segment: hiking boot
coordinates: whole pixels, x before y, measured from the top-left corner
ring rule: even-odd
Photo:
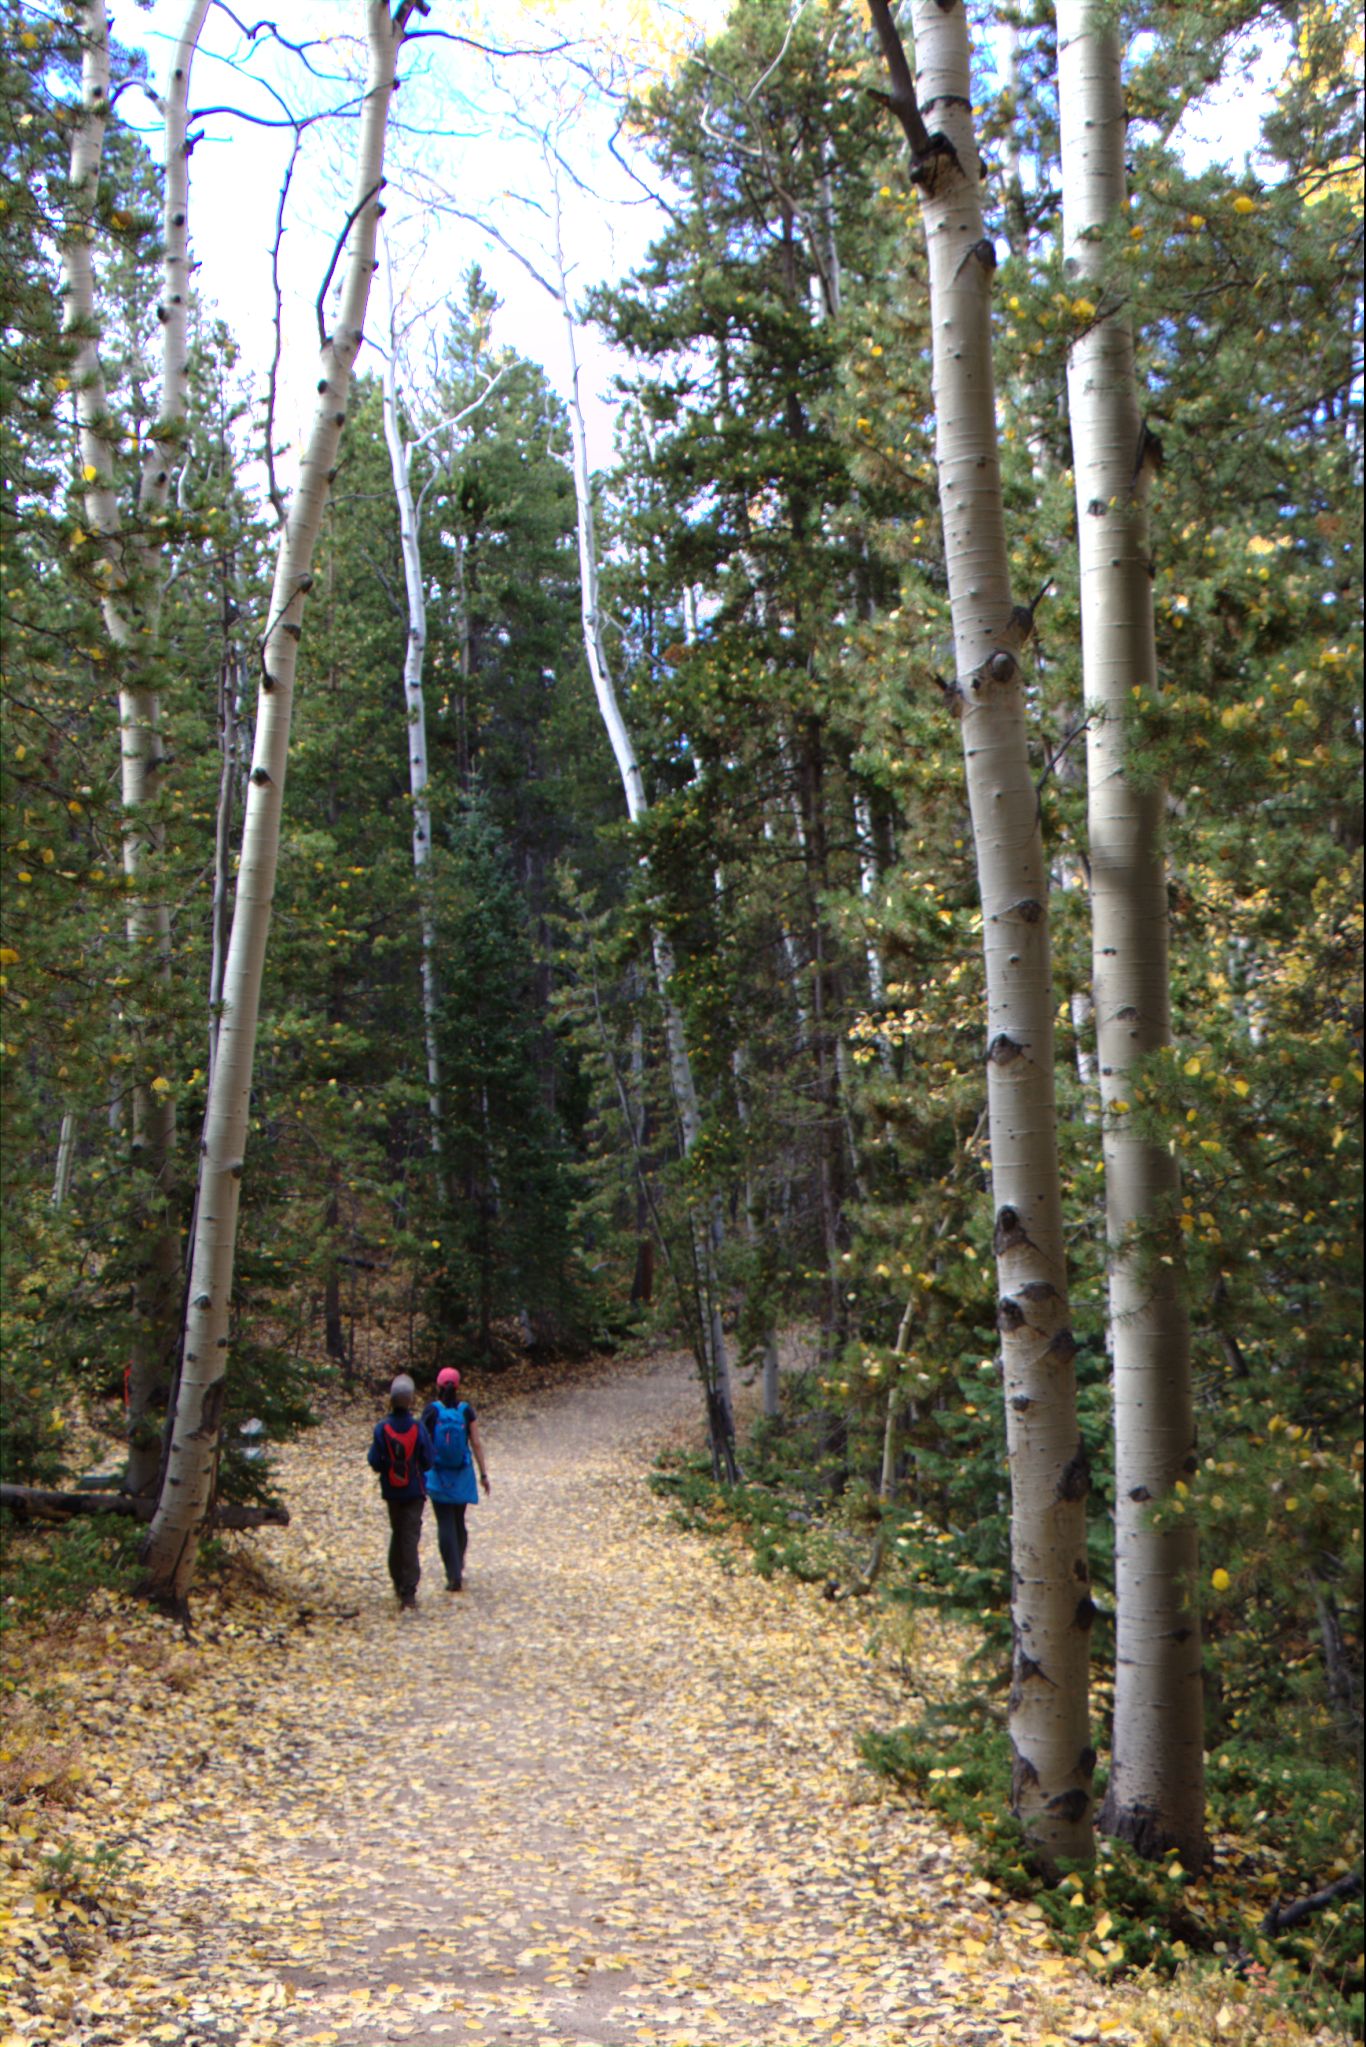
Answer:
[[[461,1580],[448,1580],[446,1584],[446,1589],[448,1593],[460,1593],[464,1589]]]
[[[416,1611],[418,1602],[415,1593],[400,1598],[400,1611]]]

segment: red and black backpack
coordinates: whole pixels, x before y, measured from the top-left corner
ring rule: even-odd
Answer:
[[[399,1428],[393,1420],[386,1420],[382,1426],[382,1436],[386,1458],[385,1476],[391,1489],[396,1492],[406,1492],[416,1475],[416,1462],[419,1428],[416,1420],[410,1417],[405,1427]]]

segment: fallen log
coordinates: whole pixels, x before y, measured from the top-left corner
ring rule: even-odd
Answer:
[[[1363,1881],[1362,1871],[1358,1870],[1343,1877],[1311,1895],[1286,1905],[1274,1904],[1263,1919],[1261,1929],[1263,1935],[1274,1935],[1295,1926],[1319,1910],[1344,1898],[1353,1896],[1361,1890]]]
[[[34,1517],[62,1521],[79,1514],[119,1514],[150,1522],[155,1514],[155,1501],[116,1492],[69,1492],[0,1483],[0,1506],[9,1508],[21,1518]],[[246,1529],[266,1525],[288,1526],[290,1515],[284,1507],[253,1507],[224,1502],[212,1509],[205,1524],[211,1528]]]

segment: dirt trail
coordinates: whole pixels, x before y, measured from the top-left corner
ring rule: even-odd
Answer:
[[[418,1614],[398,1616],[383,1572],[387,1523],[363,1460],[364,1423],[333,1423],[283,1457],[294,1522],[259,1543],[300,1602],[336,1613],[217,1673],[208,1644],[190,1712],[147,1734],[137,1838],[150,1905],[137,1929],[136,1976],[77,1996],[53,2041],[368,2047],[394,2042],[679,2043],[679,2047],[871,2047],[1034,2040],[1047,2030],[1040,1990],[1064,1993],[1068,2039],[1137,2038],[1105,2017],[1081,1973],[1053,1958],[1036,1921],[1007,1917],[937,1821],[886,1795],[856,1760],[858,1730],[907,1718],[906,1691],[866,1646],[867,1620],[794,1583],[767,1582],[676,1527],[645,1481],[660,1442],[695,1427],[699,1397],[685,1364],[672,1357],[489,1410],[482,1421],[495,1490],[472,1512],[467,1591],[446,1594],[429,1524]]]

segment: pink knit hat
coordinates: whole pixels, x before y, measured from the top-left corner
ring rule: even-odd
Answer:
[[[456,1369],[448,1367],[442,1369],[437,1376],[436,1385],[438,1392],[444,1388],[458,1389],[460,1382],[460,1374]]]

